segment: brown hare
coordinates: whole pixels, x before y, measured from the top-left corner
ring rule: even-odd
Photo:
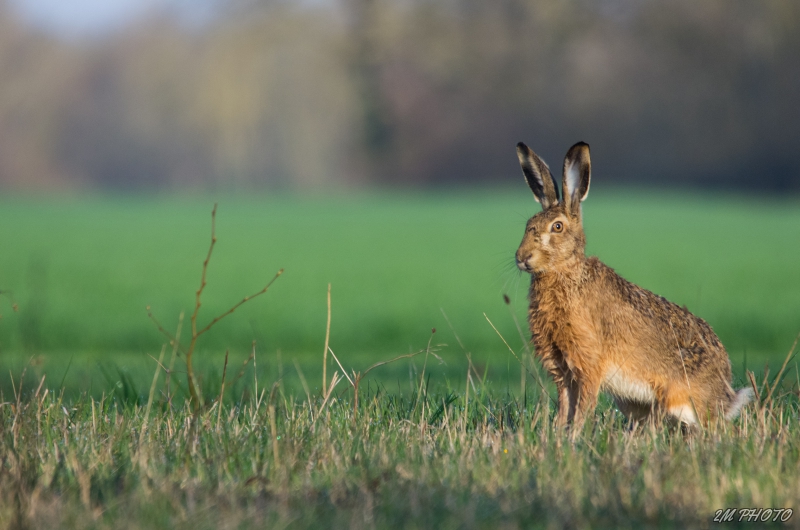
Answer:
[[[591,171],[589,146],[581,142],[571,147],[564,159],[561,198],[554,178],[545,162],[523,143],[517,144],[517,153],[526,181],[543,210],[528,220],[523,239],[516,253],[516,266],[532,275],[529,297],[529,322],[536,355],[555,382],[558,394],[557,423],[562,426],[573,424],[580,426],[594,409],[601,390],[612,395],[619,409],[632,420],[639,421],[666,416],[686,425],[705,424],[718,416],[733,419],[752,397],[752,391],[747,388],[735,392],[731,385],[731,368],[727,353],[716,335],[704,320],[663,298],[625,280],[595,257],[586,257],[581,205],[589,191]]]

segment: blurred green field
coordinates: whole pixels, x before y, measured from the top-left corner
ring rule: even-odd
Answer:
[[[286,271],[266,295],[242,307],[201,339],[196,359],[207,380],[218,376],[226,348],[232,353],[231,363],[239,365],[257,340],[259,373],[273,380],[281,369],[288,383],[298,381],[293,360],[298,360],[313,389],[318,386],[325,332],[327,284],[332,283],[331,347],[347,367],[362,370],[373,362],[426,347],[434,327],[444,365],[433,363],[433,377],[464,379],[465,350],[482,366],[490,366],[489,379],[516,392],[519,388],[519,368],[482,314],[487,314],[515,349],[523,344],[502,294],[512,297],[512,310],[524,327],[528,276],[517,272],[512,259],[526,219],[539,208],[521,183],[519,189],[322,195],[182,196],[3,197],[0,201],[0,349],[1,385],[7,392],[9,370],[17,377],[27,364],[30,379],[48,373],[48,382],[82,390],[105,391],[120,371],[132,370],[140,385],[150,377],[164,339],[146,316],[147,305],[167,329],[175,329],[180,312],[191,313],[210,234],[210,210],[217,200],[217,247],[208,269],[208,283],[199,320],[201,324],[263,286],[280,267]],[[583,207],[589,253],[598,256],[628,279],[689,308],[710,322],[730,353],[735,373],[781,363],[800,327],[800,200],[635,192],[593,192]],[[402,387],[422,359],[382,368],[379,376]]]

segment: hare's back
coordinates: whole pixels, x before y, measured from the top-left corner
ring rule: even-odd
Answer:
[[[730,366],[727,354],[723,346],[709,324],[689,311],[652,292],[638,286],[624,279],[597,258],[590,258],[589,262],[594,285],[595,311],[603,330],[603,335],[617,343],[616,347],[624,349],[630,348],[646,357],[645,361],[670,365],[677,369],[691,373],[710,369],[718,373],[721,368],[730,375]]]

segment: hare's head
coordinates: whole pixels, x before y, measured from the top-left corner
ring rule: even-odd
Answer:
[[[567,271],[574,268],[576,261],[584,259],[585,238],[581,217],[581,203],[588,195],[591,170],[589,146],[581,141],[570,148],[564,160],[562,180],[562,198],[560,199],[556,182],[546,163],[522,142],[517,145],[517,152],[524,175],[536,199],[542,206],[542,211],[528,220],[524,237],[516,253],[516,264],[522,270],[532,273]]]

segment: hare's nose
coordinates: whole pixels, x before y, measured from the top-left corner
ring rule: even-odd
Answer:
[[[529,270],[529,266],[527,262],[530,258],[531,257],[530,255],[522,256],[518,253],[516,255],[516,263],[519,269],[524,270]]]

